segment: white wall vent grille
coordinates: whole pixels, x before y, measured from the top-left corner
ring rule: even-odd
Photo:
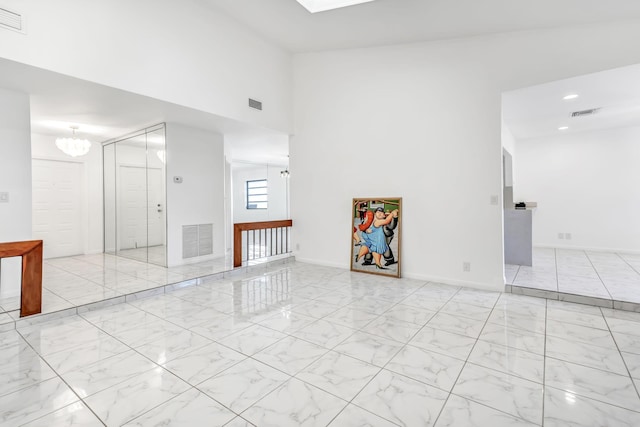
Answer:
[[[4,8],[0,6],[0,28],[4,28],[13,30],[21,32],[25,32],[25,29],[22,15]]]
[[[182,227],[183,229],[182,237],[183,259],[213,254],[213,224],[201,224],[199,225],[187,225]]]
[[[262,102],[249,98],[249,107],[259,110],[262,110]]]

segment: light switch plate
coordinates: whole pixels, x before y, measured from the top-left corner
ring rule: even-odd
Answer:
[[[9,201],[9,193],[7,192],[0,192],[0,203],[8,203]]]

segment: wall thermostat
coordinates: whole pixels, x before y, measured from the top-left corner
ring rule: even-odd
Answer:
[[[173,182],[179,184],[183,182],[183,178],[180,176],[174,176],[173,178]]]

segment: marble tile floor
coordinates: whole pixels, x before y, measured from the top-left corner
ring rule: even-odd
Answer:
[[[640,255],[545,248],[533,248],[533,266],[505,265],[506,291],[526,295],[626,310],[640,312]]]
[[[36,323],[18,323],[18,329],[0,333],[0,425],[5,426],[276,426],[640,426],[640,314],[526,296],[483,291],[406,279],[395,279],[297,263],[268,266],[263,273],[209,281],[146,298]]]
[[[229,256],[197,263],[168,268],[108,254],[94,254],[50,259],[43,261],[43,279],[42,314],[51,313],[140,292],[232,270],[233,259]],[[2,325],[19,319],[20,298],[16,297],[0,299],[0,330]],[[245,264],[253,266],[290,257],[290,253],[281,256],[254,260]]]

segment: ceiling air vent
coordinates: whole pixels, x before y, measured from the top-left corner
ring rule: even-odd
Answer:
[[[600,109],[601,108],[593,108],[595,109],[590,109],[572,112],[571,115],[572,118],[579,117],[587,116],[596,114]]]
[[[21,32],[24,32],[24,26],[23,19],[22,15],[4,8],[0,7],[0,28],[4,28],[13,30]]]
[[[262,110],[262,102],[249,98],[248,102],[249,107],[259,110]]]

